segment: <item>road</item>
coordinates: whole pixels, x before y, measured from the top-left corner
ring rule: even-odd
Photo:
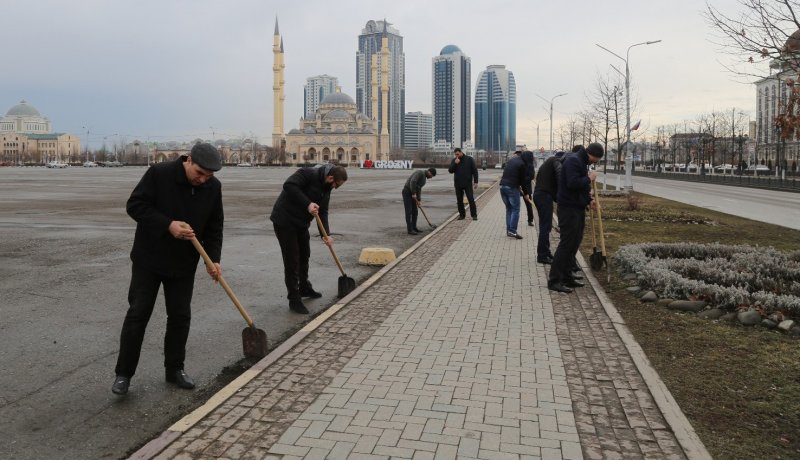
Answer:
[[[742,217],[800,230],[800,193],[787,192],[704,183],[642,177],[633,175],[632,180],[635,191]],[[618,183],[617,174],[607,174],[607,184],[615,187]],[[603,182],[603,175],[599,174],[599,180]],[[619,180],[624,182],[624,175]]]
[[[222,290],[199,269],[195,285],[192,326],[187,349],[186,369],[199,385],[195,391],[181,390],[164,382],[162,348],[165,320],[163,300],[160,296],[146,334],[142,357],[128,396],[121,398],[110,393],[121,325],[126,310],[134,223],[123,210],[131,190],[144,172],[144,167],[45,169],[47,168],[0,168],[0,297],[0,458],[119,458],[157,435],[249,366],[242,358],[241,332],[245,323]],[[279,247],[266,217],[292,168],[224,168],[218,175],[222,182],[226,221],[222,263],[224,276],[260,328],[266,331],[272,346],[307,321],[308,316],[291,313],[287,305]],[[362,281],[378,269],[356,264],[361,248],[371,246],[390,247],[397,255],[423,237],[406,235],[400,191],[410,170],[349,170],[350,180],[332,195],[330,217],[335,246],[349,276]],[[311,280],[324,297],[307,303],[313,314],[334,303],[339,274],[325,245],[312,241]],[[434,223],[440,223],[456,212],[451,176],[441,167],[438,176],[429,181],[424,191],[427,213]],[[501,171],[482,171],[481,183],[491,183]]]

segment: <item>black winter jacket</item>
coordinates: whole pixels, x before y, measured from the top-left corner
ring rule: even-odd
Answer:
[[[183,164],[187,157],[182,157],[175,161],[156,164],[149,168],[136,186],[127,202],[127,212],[137,223],[131,258],[135,264],[163,276],[181,277],[194,275],[200,256],[190,241],[175,239],[168,230],[170,223],[175,220],[187,222],[212,260],[219,263],[221,256],[224,217],[221,192],[221,183],[214,176],[201,186],[194,186],[188,181]]]
[[[526,195],[530,195],[531,191],[529,190],[530,182],[528,179],[528,164],[520,155],[515,155],[506,163],[500,183],[501,186],[508,186],[514,188],[522,187],[522,192]]]
[[[556,201],[558,190],[558,179],[559,179],[562,166],[562,159],[555,156],[551,156],[542,164],[537,173],[534,191],[541,191],[546,192],[551,195],[553,200]]]
[[[310,167],[300,168],[284,182],[282,191],[276,201],[269,217],[271,221],[280,226],[287,227],[308,228],[314,216],[308,212],[307,206],[313,202],[319,205],[319,215],[328,234],[331,234],[328,222],[328,209],[332,185],[325,183],[325,178],[330,172],[333,166],[329,164],[321,167]]]
[[[465,188],[472,187],[472,183],[478,183],[478,170],[474,160],[471,156],[463,155],[459,164],[455,164],[455,159],[454,157],[448,169],[449,173],[454,174],[454,186],[461,188]]]
[[[588,176],[588,165],[589,167],[588,154],[584,151],[567,156],[564,160],[559,178],[557,200],[559,206],[578,209],[585,209],[591,200],[591,182]]]

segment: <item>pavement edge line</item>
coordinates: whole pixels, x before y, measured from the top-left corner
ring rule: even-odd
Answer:
[[[644,351],[635,339],[619,313],[585,261],[582,254],[578,252],[577,257],[583,269],[584,275],[589,282],[631,357],[661,412],[687,456],[691,460],[711,460],[712,457],[667,387],[651,364]]]
[[[128,458],[138,460],[147,460],[151,459],[160,453],[183,433],[187,431],[206,416],[257,376],[271,364],[276,361],[332,316],[343,308],[367,289],[379,280],[399,263],[415,251],[435,234],[455,220],[458,212],[450,217],[401,254],[394,260],[382,268],[337,303],[329,307],[297,332],[283,342],[270,353],[215,394],[202,405],[176,422],[160,435],[146,444]],[[499,181],[495,181],[484,190],[475,200],[476,202],[492,190]]]

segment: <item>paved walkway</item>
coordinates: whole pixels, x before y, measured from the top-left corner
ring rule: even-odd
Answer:
[[[507,238],[504,229],[504,208],[494,188],[480,199],[479,221],[450,221],[317,319],[201,407],[137,452],[133,458],[249,458],[284,459],[307,458],[468,458],[495,459],[710,458],[604,295],[588,286],[568,295],[547,291],[545,266],[535,263],[536,230],[532,227],[520,227],[524,240]]]

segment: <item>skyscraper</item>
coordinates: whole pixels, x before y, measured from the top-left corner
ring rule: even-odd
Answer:
[[[475,96],[475,144],[476,148],[489,151],[502,152],[514,151],[516,144],[516,87],[513,73],[505,69],[505,65],[491,65],[479,74]]]
[[[325,74],[307,78],[307,82],[304,88],[304,117],[307,119],[314,117],[321,101],[329,94],[335,93],[338,85],[338,79],[334,77]]]
[[[405,79],[403,43],[403,37],[399,35],[399,31],[384,20],[378,21],[369,20],[359,36],[356,67],[356,97],[357,109],[372,119],[377,119],[379,132],[384,133],[383,107],[384,71],[388,70],[386,86],[388,90],[387,124],[389,139],[389,145],[391,149],[401,148],[403,121],[405,110]],[[381,52],[383,37],[388,39],[388,55],[385,59]]]
[[[433,143],[432,118],[431,114],[425,114],[421,112],[411,112],[405,114],[403,135],[403,148],[409,150],[422,150],[430,148]]]
[[[471,77],[471,62],[469,57],[465,56],[456,45],[448,45],[441,50],[440,55],[433,58],[432,63],[432,81],[434,137],[435,140],[445,140],[456,146],[461,146],[471,138],[471,91],[470,87]]]

